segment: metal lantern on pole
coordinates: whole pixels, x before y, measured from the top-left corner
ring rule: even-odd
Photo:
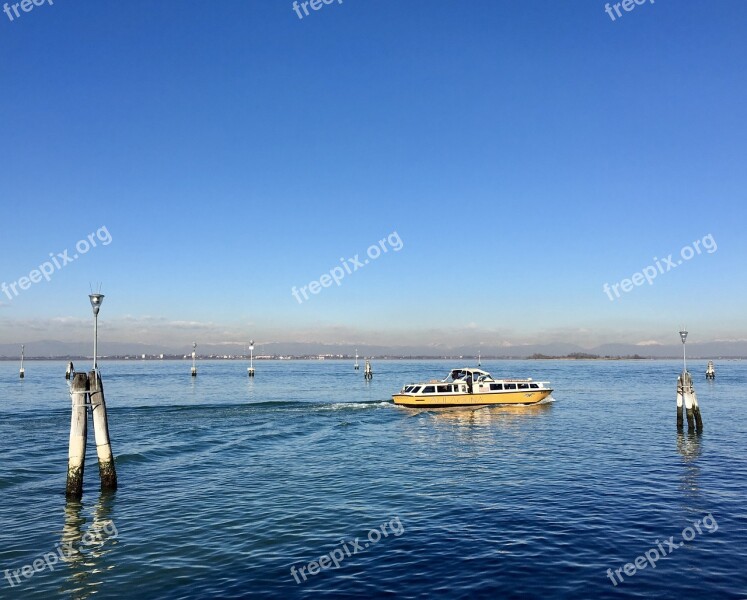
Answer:
[[[685,346],[688,333],[683,326],[683,330],[679,331],[680,336],[683,344],[683,373],[687,373],[686,362],[686,353]]]
[[[94,341],[93,364],[94,371],[97,371],[97,320],[100,308],[104,298],[104,295],[99,293],[93,293],[88,295],[93,310],[94,320]]]

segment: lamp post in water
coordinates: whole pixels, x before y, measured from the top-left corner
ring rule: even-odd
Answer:
[[[250,366],[248,369],[248,376],[250,377],[254,377],[255,371],[253,365],[253,357],[254,341],[250,340],[249,344],[250,356]]]
[[[679,332],[683,345],[683,374],[678,378],[677,397],[677,424],[678,430],[683,428],[683,407],[688,423],[688,431],[696,430],[699,432],[703,432],[703,424],[696,393],[693,384],[691,375],[687,372],[686,361],[686,352],[685,348],[688,332],[684,328]]]
[[[104,295],[99,293],[93,293],[89,295],[90,302],[93,310],[94,320],[94,342],[93,365],[93,370],[97,371],[97,320],[100,308],[104,298]]]

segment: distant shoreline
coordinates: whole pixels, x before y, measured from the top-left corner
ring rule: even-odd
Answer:
[[[635,355],[631,356],[599,356],[587,355],[577,356],[573,355],[563,356],[534,355],[530,356],[483,356],[480,361],[507,360],[524,361],[528,360],[541,361],[622,361],[627,360],[652,361],[679,360],[682,356],[652,357]],[[358,357],[359,364],[369,360],[384,361],[417,360],[463,361],[477,362],[476,357],[456,356],[403,356],[381,355],[380,356]],[[317,356],[284,356],[254,356],[254,361],[318,361],[351,362],[355,360],[355,356],[326,356],[322,359]],[[154,356],[139,356],[124,355],[99,357],[98,361],[130,361],[134,362],[157,361],[191,361],[191,356],[174,355]],[[26,356],[24,361],[92,361],[92,356],[57,356],[35,357]],[[208,355],[196,357],[200,361],[249,361],[249,356],[224,356]],[[688,356],[688,360],[747,360],[746,356]],[[18,356],[1,356],[0,361],[7,362],[21,362]]]

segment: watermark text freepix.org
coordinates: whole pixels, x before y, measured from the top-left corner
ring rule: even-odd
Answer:
[[[13,300],[22,291],[29,289],[32,283],[39,283],[43,278],[48,282],[56,270],[60,270],[97,246],[97,240],[104,246],[111,244],[112,238],[106,226],[102,226],[95,233],[91,233],[85,238],[78,241],[75,245],[76,252],[71,256],[69,249],[59,253],[48,253],[51,260],[43,262],[37,269],[30,270],[28,276],[24,276],[8,284],[4,280],[0,286],[0,290],[9,300]]]
[[[342,4],[343,0],[315,0],[303,1],[299,4],[298,0],[294,0],[292,7],[299,19],[303,19],[301,8],[307,17],[311,14],[308,9],[309,5],[313,11],[317,11],[322,8],[323,5],[331,4],[336,1],[338,4]]]
[[[636,286],[641,286],[645,281],[651,286],[655,278],[673,269],[705,251],[709,254],[716,252],[717,244],[711,233],[699,240],[695,240],[691,245],[683,247],[679,254],[680,258],[675,262],[671,253],[663,259],[653,258],[655,265],[650,265],[635,273],[629,278],[624,279],[611,285],[606,282],[603,286],[603,291],[611,301],[621,297],[620,291],[628,293]],[[611,293],[614,292],[615,298]]]
[[[81,537],[79,546],[76,548],[73,541],[57,543],[54,551],[46,553],[24,566],[15,570],[8,569],[4,570],[4,575],[11,588],[16,586],[31,578],[34,574],[48,569],[52,572],[60,561],[69,562],[77,556],[82,554],[81,549],[90,546],[101,546],[107,539],[116,539],[119,533],[113,521],[109,520],[92,525]]]
[[[625,581],[622,573],[631,578],[639,570],[643,570],[649,565],[655,570],[656,562],[670,554],[675,550],[684,546],[685,542],[691,542],[696,536],[696,532],[701,535],[705,532],[701,528],[701,523],[708,534],[718,531],[718,523],[710,512],[702,520],[698,520],[690,526],[685,527],[680,534],[683,541],[675,542],[673,535],[663,542],[655,541],[655,546],[636,558],[632,563],[628,563],[613,571],[610,567],[607,571],[607,576],[615,587],[620,583]]]
[[[612,3],[611,6],[609,2],[605,4],[605,11],[610,17],[613,22],[618,18],[624,16],[620,10],[621,6],[624,11],[629,12],[633,10],[638,5],[642,5],[648,2],[653,5],[656,0],[623,0],[620,2]],[[613,14],[616,13],[617,17]]]
[[[20,2],[10,3],[6,2],[3,6],[3,11],[11,22],[20,17],[19,6],[21,11],[27,13],[32,11],[35,6],[41,6],[45,4],[52,5],[54,4],[54,0],[23,0]]]
[[[339,287],[344,278],[367,265],[370,261],[378,258],[384,253],[388,252],[389,247],[396,252],[402,249],[404,243],[396,231],[368,247],[366,253],[368,258],[361,260],[359,254],[355,254],[351,259],[340,258],[341,266],[337,266],[310,283],[298,289],[293,285],[291,293],[299,304],[309,299],[308,292],[315,295],[319,293],[322,288],[331,287],[333,282]]]
[[[405,530],[398,516],[394,516],[388,523],[384,523],[378,528],[371,529],[367,535],[368,542],[363,542],[357,537],[351,542],[341,541],[339,546],[327,554],[322,555],[318,560],[312,561],[296,570],[295,565],[290,568],[290,572],[297,584],[307,580],[307,571],[309,576],[318,574],[322,570],[333,568],[339,568],[344,559],[363,552],[380,541],[382,537],[387,538],[390,532],[396,537],[401,536]]]

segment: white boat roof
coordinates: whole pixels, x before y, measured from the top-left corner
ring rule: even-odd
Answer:
[[[466,368],[457,368],[453,369],[449,372],[449,376],[454,377],[454,375],[461,373],[471,374],[474,379],[483,376],[488,380],[502,382],[531,382],[533,378],[520,379],[522,378],[512,378],[500,377],[496,379],[488,372],[478,368],[464,367]]]
[[[453,373],[455,371],[461,371],[475,373],[483,375],[490,375],[490,373],[478,368],[465,367],[463,368],[459,368],[451,369],[450,373]]]

